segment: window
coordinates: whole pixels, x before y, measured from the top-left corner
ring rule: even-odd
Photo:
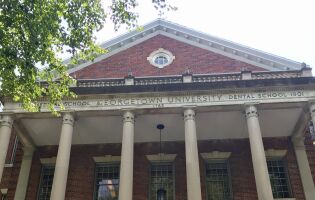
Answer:
[[[155,64],[160,65],[162,66],[167,64],[169,61],[168,56],[163,54],[159,54],[155,57],[154,62]]]
[[[150,173],[150,200],[157,200],[157,196],[158,192],[163,192],[165,196],[165,200],[174,200],[174,178],[173,165],[170,163],[153,163],[151,164]]]
[[[232,198],[230,184],[230,175],[227,161],[225,160],[219,160],[215,161],[208,161],[206,164],[206,182],[207,196],[207,200],[231,200]]]
[[[163,68],[171,64],[175,58],[175,56],[169,51],[162,48],[161,48],[157,50],[152,52],[147,59],[150,63],[152,65],[159,68]]]
[[[54,166],[42,166],[41,177],[39,189],[38,194],[38,200],[50,200],[50,197],[52,186],[54,174]]]
[[[119,186],[119,164],[99,163],[100,164],[96,164],[95,177],[95,185],[94,200],[117,200],[118,198]]]
[[[268,160],[267,162],[269,175],[272,189],[274,199],[275,198],[290,198],[291,196],[291,192],[288,179],[287,171],[283,160]]]
[[[2,194],[1,196],[1,200],[7,200],[7,194]]]
[[[7,193],[8,189],[2,189],[1,188],[0,193],[1,200],[7,200],[8,198],[7,197]]]

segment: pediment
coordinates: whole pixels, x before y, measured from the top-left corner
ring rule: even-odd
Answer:
[[[159,19],[144,26],[141,31],[136,30],[123,35],[102,44],[101,46],[109,51],[107,54],[101,55],[92,62],[86,62],[76,66],[72,66],[68,71],[72,75],[79,79],[110,78],[120,78],[130,74],[137,76],[155,76],[180,75],[188,71],[195,74],[214,73],[223,73],[238,72],[244,69],[254,71],[270,71],[293,70],[301,69],[301,63],[270,54],[219,38],[208,35],[164,20]],[[172,64],[162,69],[152,66],[147,59],[150,54],[160,48],[166,49],[174,54],[175,58]]]

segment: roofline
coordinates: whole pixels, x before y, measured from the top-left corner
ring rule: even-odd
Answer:
[[[262,51],[211,35],[162,19],[157,19],[150,23],[144,25],[141,29],[137,29],[119,36],[100,44],[101,47],[107,49],[109,52],[98,57],[93,61],[88,61],[70,68],[67,72],[72,73],[82,69],[92,64],[118,53],[157,35],[163,35],[189,44],[201,48],[250,64],[272,71],[287,70],[297,70],[302,68],[302,63],[298,62]],[[66,59],[63,64],[69,64],[70,59]]]

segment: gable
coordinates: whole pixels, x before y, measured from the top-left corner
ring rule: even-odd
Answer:
[[[143,26],[140,31],[136,30],[126,33],[102,44],[100,46],[110,51],[106,54],[100,55],[93,61],[87,61],[75,66],[68,65],[68,73],[79,79],[112,78],[120,78],[130,74],[137,76],[151,76],[180,75],[188,70],[194,74],[236,72],[244,68],[248,70],[257,71],[277,71],[300,70],[304,64],[261,51],[220,38],[205,34],[171,22],[159,19]],[[173,50],[176,58],[172,64],[164,69],[158,69],[151,65],[146,59],[151,52],[163,47],[167,50]],[[70,59],[63,61],[66,65],[70,63]]]
[[[223,55],[182,42],[164,35],[159,34],[131,47],[88,66],[80,70],[74,72],[70,74],[78,79],[118,78],[121,78],[126,76],[131,73],[134,77],[156,76],[181,75],[189,70],[189,71],[194,74],[225,73],[235,72],[239,72],[243,69],[254,71],[266,71],[266,69],[234,59],[228,57]],[[161,69],[151,65],[147,58],[151,53],[160,48],[162,48],[171,52],[175,57],[174,61],[169,65]]]

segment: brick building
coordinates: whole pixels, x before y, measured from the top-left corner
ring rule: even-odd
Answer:
[[[192,30],[186,27],[162,20],[157,20],[144,26],[141,31],[132,31],[101,45],[110,52],[100,56],[92,62],[83,62],[76,66],[69,66],[69,73],[77,79],[77,84],[71,89],[78,94],[78,99],[64,99],[66,110],[62,112],[62,117],[51,116],[46,106],[46,99],[42,98],[41,113],[30,113],[23,110],[20,105],[5,97],[1,99],[4,105],[0,120],[0,179],[1,199],[16,200],[152,200],[269,200],[273,199],[292,200],[315,200],[315,150],[311,135],[313,128],[309,125],[315,122],[315,82],[310,69],[305,64],[296,62]]]

